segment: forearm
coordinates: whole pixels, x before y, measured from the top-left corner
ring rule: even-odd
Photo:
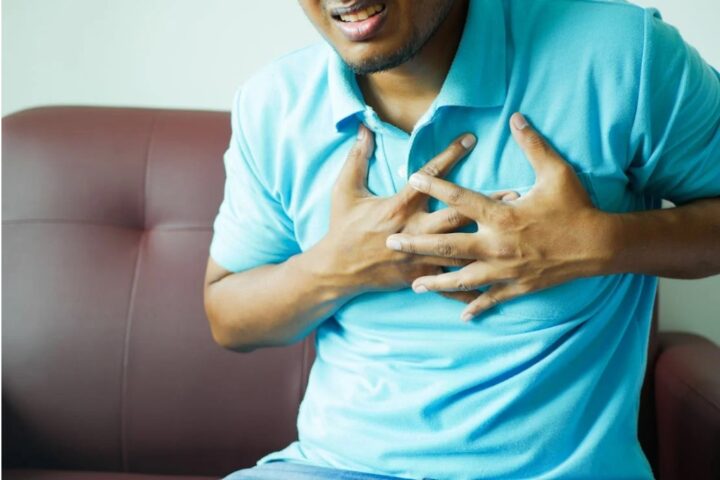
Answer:
[[[318,247],[294,256],[280,264],[265,265],[254,269],[229,275],[208,286],[205,304],[213,335],[217,343],[226,348],[239,351],[249,351],[261,347],[287,345],[302,338],[354,296],[352,287],[343,283],[342,279],[330,274],[325,268],[322,250]]]
[[[607,218],[613,252],[607,273],[618,273],[631,272],[673,278],[689,279],[700,278],[720,273],[720,198],[709,198],[695,201],[675,208],[617,214],[609,214]]]

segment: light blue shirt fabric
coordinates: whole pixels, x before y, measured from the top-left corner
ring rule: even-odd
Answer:
[[[327,44],[318,44],[280,58],[249,80],[237,94],[232,111],[232,139],[224,161],[227,175],[224,199],[215,222],[210,254],[222,267],[235,272],[283,260],[309,249],[327,233],[331,189],[354,141],[359,121],[375,131],[377,145],[369,165],[368,186],[375,195],[393,195],[405,185],[407,178],[463,131],[473,131],[479,139],[476,148],[446,177],[455,183],[485,193],[511,188],[524,195],[535,183],[533,169],[511,137],[507,122],[512,113],[521,110],[573,166],[597,207],[613,213],[659,208],[662,197],[680,203],[720,194],[720,77],[656,12],[622,2],[569,0],[471,0],[462,40],[440,94],[410,134],[384,122],[364,102],[354,76]],[[657,278],[652,276],[625,274],[580,279],[503,303],[466,325],[458,319],[464,305],[435,293],[416,294],[411,290],[363,294],[353,299],[317,328],[317,355],[298,417],[299,440],[258,462],[281,460],[413,478],[649,478],[652,474],[637,439],[638,404]],[[445,206],[433,199],[431,212]]]

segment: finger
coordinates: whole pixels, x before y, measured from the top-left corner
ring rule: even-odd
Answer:
[[[417,255],[415,261],[420,264],[429,265],[448,267],[463,267],[472,263],[476,261],[472,259],[468,259],[448,257]]]
[[[456,209],[463,215],[476,220],[480,220],[486,217],[486,212],[490,209],[498,207],[498,202],[480,193],[465,188],[448,181],[426,175],[422,173],[415,173],[410,177],[409,182],[413,187],[418,190],[442,201],[447,205]]]
[[[419,235],[397,234],[390,235],[386,241],[386,246],[391,249],[413,254],[470,259],[477,259],[477,244],[479,240],[475,234],[467,233],[449,233],[447,234],[425,234]]]
[[[368,161],[374,149],[374,140],[372,132],[361,123],[358,130],[358,136],[355,143],[351,149],[335,184],[336,192],[343,195],[368,196],[371,195],[367,188]]]
[[[417,293],[424,293],[430,291],[458,292],[475,290],[489,283],[489,278],[487,274],[487,268],[481,263],[475,262],[458,271],[444,273],[437,275],[420,277],[414,280],[412,284],[413,290]]]
[[[479,314],[492,308],[503,302],[530,292],[531,290],[517,283],[503,283],[494,285],[466,307],[461,314],[461,319],[466,322],[471,320]]]
[[[446,175],[456,163],[468,153],[476,143],[476,139],[474,135],[467,133],[456,138],[446,149],[426,163],[419,171],[434,177],[440,177]],[[408,183],[397,195],[399,201],[406,204],[422,197],[421,193]]]
[[[495,192],[489,197],[497,201],[503,201],[508,202],[516,200],[521,197],[518,192],[509,190]]]
[[[459,301],[466,304],[469,304],[477,298],[479,292],[475,291],[476,292],[437,292],[441,295],[447,298]]]
[[[420,232],[427,233],[442,233],[451,232],[471,223],[473,220],[459,213],[458,210],[452,207],[448,207],[428,214],[423,216],[419,222],[418,227]]]
[[[572,168],[537,131],[534,127],[532,127],[521,113],[514,113],[510,120],[512,134],[515,140],[523,151],[530,162],[536,174],[536,181],[554,177],[560,172],[565,172]]]

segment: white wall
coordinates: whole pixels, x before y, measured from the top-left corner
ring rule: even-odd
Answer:
[[[286,52],[321,38],[309,24],[295,1],[281,0],[3,0],[2,5],[3,45],[3,114],[38,105],[61,104],[123,105],[228,110],[235,90],[250,74],[269,60]]]
[[[30,0],[4,0],[2,4],[3,115],[37,105],[62,104],[117,105],[227,110],[236,87],[255,70],[276,56],[321,39],[304,17],[296,2],[290,0]],[[683,329],[703,333],[720,343],[720,277],[695,281],[661,280],[662,328]],[[640,0],[640,4],[659,7],[666,21],[677,26],[688,42],[695,46],[712,65],[720,67],[720,5],[717,0]]]

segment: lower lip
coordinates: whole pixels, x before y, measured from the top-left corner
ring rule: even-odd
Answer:
[[[337,27],[345,36],[349,41],[358,42],[370,40],[373,37],[379,32],[383,25],[386,18],[387,6],[383,11],[364,20],[355,22],[344,22],[338,19],[333,19]]]

